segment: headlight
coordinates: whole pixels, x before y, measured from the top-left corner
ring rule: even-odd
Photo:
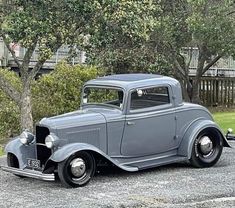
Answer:
[[[27,145],[33,142],[34,138],[34,135],[27,131],[23,131],[19,137],[20,138],[20,142],[25,145]]]
[[[56,138],[54,137],[56,136],[48,135],[45,140],[45,146],[46,144],[47,148],[51,148],[50,149],[54,146]]]

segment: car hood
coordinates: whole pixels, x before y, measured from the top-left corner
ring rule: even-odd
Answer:
[[[80,110],[64,114],[61,115],[48,118],[43,118],[39,123],[39,125],[49,127],[47,128],[54,129],[67,128],[77,126],[91,125],[101,123],[105,123],[106,121],[105,117],[100,113],[98,112],[86,109],[84,110]]]
[[[120,110],[114,109],[90,108],[92,109],[87,109],[79,110],[72,112],[52,117],[48,118],[43,118],[39,123],[40,126],[45,126],[51,129],[55,129],[66,128],[82,126],[97,124],[105,123],[108,121],[106,120],[118,119],[121,115],[122,114]]]

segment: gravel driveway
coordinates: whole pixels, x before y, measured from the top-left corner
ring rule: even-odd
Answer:
[[[31,207],[73,207],[86,208],[90,207],[111,208],[115,207],[120,208],[161,207],[172,208],[200,207],[204,208],[219,207],[235,207],[235,142],[232,142],[234,149],[225,148],[220,160],[214,167],[206,169],[195,169],[186,164],[176,164],[134,173],[129,173],[114,169],[96,175],[89,185],[81,188],[73,189],[67,189],[62,187],[59,182],[45,182],[27,178],[21,179],[9,173],[6,173],[0,170],[0,207],[22,207],[26,208]],[[5,158],[0,158],[0,164],[4,164]]]

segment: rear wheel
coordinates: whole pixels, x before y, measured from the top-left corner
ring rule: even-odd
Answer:
[[[217,163],[221,155],[223,148],[223,139],[220,134],[216,131],[211,129],[207,129],[203,131],[197,136],[197,137],[194,142],[192,153],[190,161],[193,166],[201,168],[206,167],[210,167]]]
[[[78,187],[86,185],[94,175],[95,171],[95,161],[93,155],[92,155],[87,152],[83,151],[75,153],[66,160],[59,163],[58,166],[58,175],[63,185],[67,187]]]
[[[8,153],[7,156],[7,163],[9,167],[18,168],[19,168],[19,162],[17,158],[14,154],[10,153]],[[14,174],[15,175],[21,178],[23,178],[25,177],[20,175]]]

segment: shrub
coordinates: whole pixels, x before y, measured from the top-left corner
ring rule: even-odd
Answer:
[[[73,66],[69,65],[64,62],[60,62],[52,73],[43,76],[37,81],[36,81],[32,89],[33,99],[33,117],[36,122],[42,118],[60,114],[78,109],[80,105],[80,94],[82,86],[87,80],[93,79],[102,74],[97,68],[92,66],[78,65]]]
[[[19,123],[20,118],[20,114],[19,109],[15,102],[11,100],[8,96],[6,96],[4,92],[0,90],[0,107],[1,105],[0,112],[0,143],[4,143],[6,139],[4,138],[8,138],[13,136],[19,133],[20,127],[20,121]],[[2,75],[15,86],[19,91],[21,86],[20,83],[19,77],[13,72],[5,69],[0,69],[0,74]]]

